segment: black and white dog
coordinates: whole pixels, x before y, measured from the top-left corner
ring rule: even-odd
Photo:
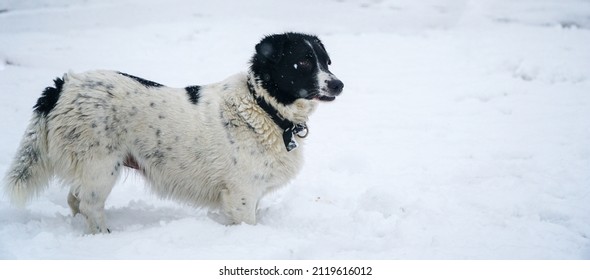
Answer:
[[[219,83],[181,88],[171,88],[124,73],[111,71],[94,71],[77,74],[69,73],[55,80],[55,86],[46,88],[35,106],[33,115],[14,160],[5,178],[6,190],[14,202],[22,205],[43,190],[54,177],[71,187],[67,201],[74,215],[80,213],[86,218],[90,234],[110,232],[105,222],[104,208],[106,200],[124,166],[138,169],[144,176],[155,193],[165,198],[170,198],[199,207],[217,208],[229,224],[255,224],[257,203],[264,194],[285,184],[297,174],[302,164],[302,154],[297,142],[308,134],[306,123],[319,101],[332,101],[342,92],[343,84],[327,69],[331,62],[324,46],[316,36],[297,33],[286,33],[264,37],[256,47],[249,71],[235,75]]]

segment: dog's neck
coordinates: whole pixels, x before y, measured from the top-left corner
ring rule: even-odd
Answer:
[[[313,100],[302,99],[298,99],[291,104],[285,105],[277,101],[277,99],[270,95],[268,91],[263,87],[260,79],[255,76],[252,72],[249,72],[247,81],[249,89],[254,98],[267,104],[277,112],[280,118],[287,120],[295,124],[306,123],[309,117],[316,107],[317,102]],[[267,109],[263,109],[268,113]]]
[[[299,145],[294,139],[294,135],[300,138],[306,137],[308,133],[307,122],[309,116],[315,108],[316,104],[313,100],[297,99],[293,104],[287,105],[282,104],[269,94],[267,90],[263,88],[259,80],[255,78],[253,74],[249,72],[247,83],[248,89],[257,105],[270,117],[275,124],[281,128],[283,136],[283,141],[288,152],[294,149]]]

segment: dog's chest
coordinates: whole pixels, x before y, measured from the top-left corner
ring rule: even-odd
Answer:
[[[283,142],[281,133],[274,123],[257,111],[244,113],[239,109],[225,111],[222,117],[225,124],[224,128],[231,153],[231,161],[235,168],[236,172],[242,180],[247,181],[255,185],[270,187],[283,185],[295,177],[301,167],[302,161],[302,147],[288,152]]]
[[[233,156],[232,160],[242,180],[246,180],[256,185],[270,187],[283,185],[295,177],[301,167],[302,157],[301,149],[297,149],[290,152],[287,152],[278,134],[273,131],[266,134],[259,134],[253,131],[248,127],[236,127],[228,133],[235,139],[231,148]]]
[[[266,113],[257,105],[247,87],[245,76],[238,76],[216,85],[205,88],[206,94],[211,94],[219,99],[218,115],[222,124],[224,138],[223,142],[227,143],[226,148],[229,162],[235,175],[233,179],[265,189],[283,185],[295,177],[302,165],[302,147],[288,152],[285,146],[281,130]]]

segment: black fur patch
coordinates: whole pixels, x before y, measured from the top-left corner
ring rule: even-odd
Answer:
[[[199,100],[200,96],[200,86],[188,86],[190,87],[186,87],[185,89],[189,97],[189,99],[193,104],[197,104]]]
[[[55,87],[46,87],[41,96],[38,100],[36,104],[33,108],[36,112],[45,116],[54,108],[59,98],[64,84],[64,80],[60,78],[56,78],[54,81]]]
[[[130,78],[138,82],[147,87],[163,87],[163,85],[152,81],[146,80],[142,78],[137,77],[126,73],[121,72],[117,72],[122,75]]]

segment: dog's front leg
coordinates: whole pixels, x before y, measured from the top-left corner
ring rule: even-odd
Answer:
[[[256,210],[259,197],[256,192],[246,189],[233,187],[235,188],[223,188],[221,191],[221,209],[223,214],[229,218],[231,224],[239,224],[243,222],[252,225],[256,224]]]

